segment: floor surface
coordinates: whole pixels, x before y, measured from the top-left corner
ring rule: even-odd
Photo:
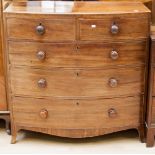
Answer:
[[[136,130],[132,130],[120,132],[93,138],[81,139],[76,139],[62,138],[39,133],[32,132],[26,131],[21,131],[18,135],[18,142],[15,144],[10,144],[11,136],[10,136],[6,134],[3,121],[0,121],[0,154],[3,153],[38,153],[36,154],[43,153],[62,153],[66,154],[75,153],[90,153],[88,154],[95,153],[120,153],[124,154],[131,153],[139,154],[143,153],[152,154],[150,153],[155,154],[155,146],[152,148],[146,148],[146,147],[145,143],[141,143],[139,140],[138,135]]]

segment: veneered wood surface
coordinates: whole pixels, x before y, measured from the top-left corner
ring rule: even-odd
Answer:
[[[153,90],[152,95],[155,96],[155,81],[154,83],[155,79],[155,69],[154,67],[152,71],[153,75],[153,80],[152,85],[153,83],[153,87],[152,92]],[[152,65],[153,65],[153,64],[152,63]]]
[[[25,3],[14,3],[5,10],[7,45],[6,57],[8,58],[9,92],[12,118],[13,124],[12,128],[13,132],[12,142],[16,142],[16,137],[18,129],[25,129],[47,133],[54,135],[78,138],[90,136],[94,136],[112,132],[134,128],[138,129],[142,140],[144,137],[144,119],[143,115],[145,102],[146,65],[148,56],[147,41],[149,33],[149,10],[140,3],[134,3],[128,2],[124,3],[90,2],[27,2]],[[118,60],[110,60],[108,56],[110,51],[114,46],[121,51]],[[45,60],[41,62],[36,60],[36,52],[43,47],[47,53]],[[40,23],[45,26],[45,34],[38,36],[35,31],[36,26]],[[115,22],[119,27],[119,33],[115,35],[111,35],[111,27]],[[17,52],[15,49],[20,49],[20,44],[23,48]],[[144,25],[142,34],[141,25]],[[54,57],[55,62],[50,58]],[[109,84],[113,82],[113,87]],[[63,19],[62,23],[59,19]],[[28,23],[32,20],[32,24]]]
[[[80,43],[56,43],[58,44],[50,43],[27,42],[20,42],[10,41],[9,44],[9,60],[12,66],[29,66],[37,68],[41,68],[64,67],[103,67],[116,66],[116,65],[120,66],[124,65],[128,66],[133,65],[143,65],[147,62],[145,61],[146,53],[146,42],[119,42],[115,42],[111,43],[107,42],[103,43],[86,43],[88,44]],[[37,52],[42,51],[46,54],[44,60],[39,60],[37,56]],[[114,60],[111,57],[111,53],[114,49],[118,54],[118,58]]]
[[[152,0],[152,24],[155,25],[155,0]]]
[[[83,40],[81,41],[88,40],[95,40],[93,41],[102,40],[118,40],[118,39],[122,40],[131,39],[146,38],[148,35],[148,23],[149,21],[142,18],[130,18],[130,15],[126,16],[125,14],[124,17],[113,17],[105,19],[104,18],[96,19],[79,19],[79,23],[78,21],[79,27],[79,40]],[[111,27],[114,22],[118,27],[119,28],[118,33],[119,34],[112,34],[111,31]],[[92,24],[96,26],[96,28],[92,28]],[[144,26],[141,26],[142,25]]]
[[[151,32],[151,38],[152,36],[154,41],[155,36],[155,26],[153,25],[152,24],[150,30],[151,30],[150,34]]]
[[[25,98],[15,97],[13,100],[13,108],[14,114],[15,124],[20,124],[31,127],[33,123],[33,127],[43,127],[57,129],[94,129],[109,128],[128,126],[132,125],[133,126],[137,126],[140,122],[140,109],[141,101],[140,97],[136,96],[135,97],[119,98],[112,99],[90,100],[55,100],[41,99]],[[42,119],[39,115],[42,109],[46,109],[48,111],[48,115],[46,119]],[[108,112],[111,108],[115,109],[116,113],[115,117],[110,117]]]
[[[75,35],[75,19],[64,19],[62,18],[50,20],[41,19],[37,20],[28,19],[23,19],[9,18],[11,19],[7,19],[7,26],[8,38],[13,39],[24,39],[40,41],[74,41],[76,36]],[[45,28],[45,33],[42,35],[38,35],[36,31],[36,27],[41,23]],[[23,28],[20,28],[21,27]]]
[[[154,66],[155,62],[155,27],[153,26],[151,26],[151,39],[150,46],[151,44],[150,51],[149,68],[149,73],[148,86],[148,90],[147,107],[147,121],[146,119],[147,127],[147,134],[146,143],[148,147],[152,147],[154,144],[155,128],[155,98],[154,99],[155,91],[155,83],[154,85],[155,81],[155,64]]]
[[[130,18],[130,15],[125,15],[121,18],[116,16],[117,17],[110,16],[112,17],[106,17],[106,16],[93,19],[93,17],[89,19],[86,19],[80,18],[76,21],[75,18],[70,18],[72,19],[66,18],[64,19],[60,17],[59,19],[47,20],[40,18],[41,19],[36,19],[12,18],[8,18],[6,22],[7,22],[7,30],[8,38],[11,39],[24,39],[28,40],[45,41],[51,41],[55,42],[60,41],[66,42],[67,41],[74,41],[75,39],[85,41],[97,41],[112,40],[114,41],[118,39],[122,40],[133,39],[137,38],[138,39],[142,39],[148,37],[149,27],[148,29],[149,20],[145,20],[147,16],[143,16],[140,18],[137,16]],[[36,32],[36,27],[41,23],[44,27],[46,32],[42,35],[38,35]],[[119,31],[118,34],[112,34],[111,32],[111,28],[113,24],[114,23],[119,27]],[[75,27],[77,27],[79,31],[75,31]],[[96,26],[93,29],[92,26]],[[136,21],[136,26],[135,24]]]
[[[2,21],[3,17],[2,16],[2,11],[3,7],[2,5],[2,1],[0,1],[0,111],[3,110],[1,111],[5,110],[3,111],[7,110],[6,98],[5,85],[4,69],[3,58],[2,43],[2,36],[3,38],[2,33],[2,23],[3,25]]]
[[[110,68],[104,70],[100,69],[82,69],[84,70],[76,69],[60,69],[42,70],[38,69],[20,68],[11,68],[10,72],[11,88],[11,92],[15,95],[25,95],[35,97],[43,96],[60,97],[76,98],[85,97],[104,97],[127,96],[136,94],[140,94],[144,92],[144,67],[133,67],[131,68],[120,68],[108,69]],[[45,79],[47,84],[46,88],[39,88],[37,83],[41,79]],[[111,87],[109,83],[112,78],[117,79],[118,83],[116,87]]]
[[[49,14],[47,13],[56,14],[101,14],[125,14],[130,13],[134,14],[147,13],[151,11],[142,4],[143,3],[130,1],[126,2],[86,2],[72,1],[74,2],[68,1],[69,2],[65,1],[64,2],[60,1],[26,1],[28,2],[21,3],[17,3],[15,2],[6,9],[5,12],[13,14],[19,13],[28,14]]]
[[[152,119],[151,122],[153,126],[155,123],[155,98],[153,96],[152,101],[152,112],[151,110],[152,116],[151,114]]]

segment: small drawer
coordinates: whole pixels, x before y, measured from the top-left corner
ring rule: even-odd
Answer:
[[[39,97],[43,96],[66,97],[105,97],[126,96],[139,94],[143,93],[144,89],[144,68],[140,67],[134,68],[126,68],[104,69],[106,70],[100,69],[56,69],[48,70],[34,69],[26,68],[19,67],[21,68],[11,68],[10,74],[11,84],[11,89],[14,95],[23,95],[35,97],[37,96]]]
[[[95,44],[96,43],[89,44],[72,44],[67,43],[63,44],[59,43],[55,44],[49,43],[24,42],[19,42],[11,41],[9,43],[9,57],[11,65],[18,66],[26,66],[39,67],[37,68],[44,67],[48,68],[57,67],[101,67],[121,65],[140,65],[145,64],[146,52],[147,54],[146,47],[146,42],[133,42],[113,43],[109,43]]]
[[[75,39],[75,20],[73,19],[55,19],[51,20],[39,19],[30,19],[8,18],[6,23],[7,25],[7,34],[9,39],[22,39],[40,41],[74,41]]]
[[[147,38],[149,33],[149,20],[146,18],[143,19],[139,18],[130,18],[130,17],[126,15],[124,18],[120,17],[113,17],[105,18],[104,20],[104,15],[102,19],[85,19],[83,18],[79,19],[78,23],[79,25],[79,39],[84,41],[85,40],[92,40],[96,41],[109,40],[115,40],[119,39],[121,40],[134,39]]]
[[[21,126],[23,125],[29,127],[33,126],[34,127],[39,127],[49,129],[57,129],[65,130],[69,129],[70,131],[68,135],[64,135],[69,137],[73,135],[77,137],[84,137],[84,135],[80,135],[80,133],[76,134],[71,134],[72,131],[82,129],[86,131],[92,129],[110,129],[127,126],[138,126],[140,122],[140,110],[141,100],[139,96],[135,97],[119,98],[108,99],[86,100],[72,100],[64,99],[66,100],[58,99],[45,99],[47,98],[41,99],[27,98],[17,97],[13,98],[13,113],[14,123]],[[57,135],[63,134],[65,132],[56,132]],[[96,133],[97,132],[92,132],[91,136]]]

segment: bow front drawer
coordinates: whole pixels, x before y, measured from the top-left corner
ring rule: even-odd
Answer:
[[[32,127],[37,127],[49,129],[51,131],[58,130],[64,130],[69,129],[68,134],[63,132],[56,132],[58,136],[77,137],[82,137],[93,136],[98,135],[103,133],[100,132],[91,132],[90,135],[86,135],[89,133],[86,129],[95,131],[103,129],[109,130],[113,128],[118,128],[126,126],[138,126],[140,122],[140,111],[141,97],[131,97],[123,98],[92,100],[78,100],[44,99],[25,98],[17,97],[13,98],[13,106],[15,123],[19,125],[25,125],[28,127],[34,126]],[[81,129],[84,132],[76,132]]]
[[[151,106],[152,110],[151,116],[152,114],[151,121],[151,122],[154,126],[155,122],[155,97],[153,95],[151,102],[152,100],[152,108]]]
[[[137,95],[143,93],[144,81],[144,70],[141,66],[136,68],[126,68],[104,69],[106,70],[98,69],[99,70],[93,69],[87,69],[83,70],[75,69],[61,69],[43,70],[39,69],[19,68],[14,68],[10,71],[11,77],[11,88],[12,92],[16,95],[23,95],[37,97],[43,96],[60,97],[103,97],[101,96],[110,97],[118,96]]]
[[[113,17],[98,19],[79,19],[78,23],[79,25],[79,39],[83,41],[86,40],[92,41],[107,40],[114,40],[121,39],[119,40],[136,39],[140,39],[148,37],[149,33],[149,29],[148,25],[149,21],[145,19],[137,18],[133,18],[129,17],[126,15],[127,16],[117,18]]]
[[[62,68],[69,67],[100,67],[122,65],[143,65],[147,62],[145,61],[146,53],[146,42],[137,42],[109,43],[97,44],[93,43],[85,44],[59,43],[55,44],[49,43],[24,42],[19,42],[11,41],[9,43],[9,55],[10,63],[15,66],[30,66],[39,68],[40,67],[48,68],[57,67],[64,67]]]
[[[11,39],[23,39],[39,41],[74,41],[75,39],[75,20],[70,18],[68,19],[54,19],[50,20],[40,19],[30,19],[12,18],[8,18],[7,21],[7,30],[8,38]]]

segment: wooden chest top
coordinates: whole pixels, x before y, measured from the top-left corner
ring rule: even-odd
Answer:
[[[150,12],[142,3],[136,2],[122,2],[124,3],[116,2],[87,2],[49,1],[30,1],[26,2],[19,3],[13,3],[4,11],[6,19],[7,33],[9,39],[20,39],[27,40],[31,39],[34,41],[64,42],[77,40],[82,41],[102,41],[109,40],[113,41],[120,40],[131,40],[148,38],[149,34],[149,27],[150,19],[149,21]],[[36,35],[34,30],[38,27],[44,29],[44,35]],[[116,30],[117,35],[113,32],[111,32]]]
[[[81,14],[95,14],[93,15],[102,14],[123,14],[128,13],[132,14],[139,13],[149,13],[150,11],[149,9],[145,7],[142,3],[136,2],[77,2],[63,1],[65,2],[55,1],[28,1],[26,2],[21,2],[23,3],[18,2],[14,3],[8,7],[5,11],[5,12],[13,14],[14,13],[36,14]]]

